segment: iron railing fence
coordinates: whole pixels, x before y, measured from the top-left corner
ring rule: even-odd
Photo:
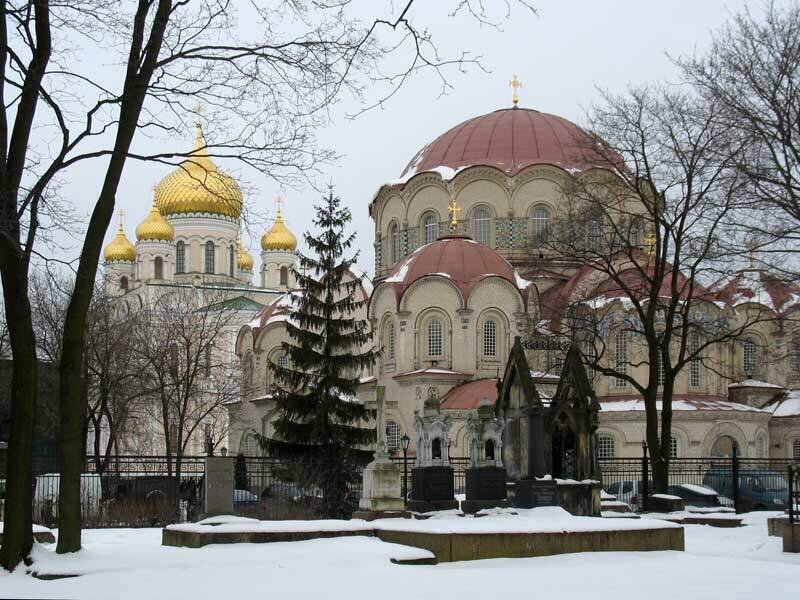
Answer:
[[[787,478],[789,489],[789,497],[790,501],[789,506],[789,517],[790,523],[793,523],[800,519],[800,463],[787,466]]]
[[[197,514],[201,500],[205,461],[203,456],[184,456],[178,461],[175,456],[113,456],[109,461],[97,460],[92,456],[86,456],[80,486],[82,527],[149,527],[190,520]],[[45,460],[34,458],[33,496],[32,505],[34,522],[50,527],[58,527],[58,499],[60,487],[60,476],[57,462],[48,456]]]
[[[450,456],[450,464],[453,469],[454,489],[454,494],[464,494],[466,489],[466,471],[469,466],[469,457],[456,457]],[[412,472],[415,465],[415,457],[408,457],[407,461],[406,486],[407,494],[410,494],[412,487],[411,481],[412,479]],[[404,462],[403,456],[392,456],[392,460],[401,468],[401,485],[403,482]]]
[[[754,510],[787,510],[791,504],[788,476],[788,469],[794,462],[790,459],[760,459],[734,457],[715,458],[689,458],[677,457],[670,460],[667,493],[684,497],[687,505],[710,506],[718,501],[720,505],[733,508],[739,513]],[[599,458],[603,489],[639,511],[648,511],[648,500],[654,492],[653,474],[649,459],[644,454],[640,458]],[[708,490],[716,492],[716,499]]]

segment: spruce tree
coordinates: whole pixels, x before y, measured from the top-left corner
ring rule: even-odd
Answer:
[[[306,231],[304,238],[314,257],[299,253],[299,266],[293,273],[298,284],[292,292],[293,302],[286,325],[289,341],[282,343],[289,364],[283,367],[271,361],[269,367],[275,376],[277,417],[274,423],[274,437],[260,441],[270,455],[285,459],[303,472],[305,481],[317,484],[322,492],[322,515],[332,518],[347,516],[352,509],[346,500],[350,487],[360,479],[360,468],[372,458],[369,447],[374,441],[374,430],[363,427],[372,412],[355,399],[361,371],[374,363],[377,354],[371,349],[371,336],[368,322],[354,315],[366,303],[356,296],[359,283],[350,270],[358,257],[358,251],[349,259],[343,256],[355,243],[355,232],[346,236],[344,229],[351,219],[351,214],[331,189],[320,206],[315,206],[317,214],[313,222],[318,231],[316,236]]]

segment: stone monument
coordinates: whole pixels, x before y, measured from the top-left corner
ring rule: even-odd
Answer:
[[[494,416],[492,403],[487,399],[479,404],[477,411],[469,416],[467,423],[467,443],[469,450],[470,465],[465,474],[466,480],[466,498],[460,506],[465,513],[473,513],[485,508],[504,507],[508,505],[506,497],[507,474],[502,462],[502,439],[503,423]]]
[[[526,508],[558,504],[575,515],[600,515],[600,474],[596,458],[595,435],[598,424],[599,403],[589,381],[576,345],[557,349],[565,357],[557,387],[551,397],[541,395],[533,378],[525,350],[538,350],[555,342],[548,340],[530,340],[525,346],[517,336],[498,393],[495,414],[504,423],[502,452],[503,462],[514,485],[514,506]]]
[[[234,510],[233,504],[234,488],[234,458],[225,456],[205,456],[204,498],[204,516],[211,516],[233,514]]]
[[[385,389],[382,385],[376,389],[376,448],[373,461],[366,466],[363,473],[363,481],[362,494],[359,504],[359,510],[354,513],[352,517],[370,520],[377,518],[402,516],[404,512],[404,503],[401,490],[401,477],[400,468],[390,458],[386,437],[385,408]]]
[[[417,438],[417,454],[415,466],[412,470],[412,485],[411,500],[408,505],[408,510],[415,512],[426,512],[458,508],[458,503],[454,497],[454,489],[453,470],[450,464],[448,440],[449,428],[449,420],[440,413],[438,392],[435,387],[430,387],[425,401],[422,416],[417,413],[415,419],[415,430]]]

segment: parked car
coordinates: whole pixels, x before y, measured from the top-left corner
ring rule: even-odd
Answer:
[[[253,506],[257,506],[260,500],[259,496],[247,490],[241,489],[234,489],[233,496],[234,508]]]
[[[33,522],[52,524],[56,523],[58,518],[58,499],[60,487],[60,473],[47,473],[36,477],[33,502]],[[97,517],[100,512],[102,493],[101,479],[100,475],[93,473],[83,473],[80,479],[80,496],[82,517]]]
[[[788,502],[788,481],[779,473],[765,469],[740,469],[739,474],[739,482],[738,491],[740,507],[742,511],[761,510],[784,510]],[[725,497],[734,498],[732,476],[730,469],[711,468],[704,474],[703,485],[713,489]]]

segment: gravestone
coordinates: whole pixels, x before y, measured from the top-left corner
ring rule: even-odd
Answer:
[[[566,347],[552,336],[539,336],[523,343],[520,337],[516,338],[499,389],[494,415],[503,423],[502,444],[503,463],[514,486],[514,505],[521,507],[559,505],[575,515],[600,514],[600,479],[596,445],[599,404],[583,365],[578,347],[573,344]],[[563,365],[554,390],[548,389],[552,384],[553,374],[543,373],[553,361],[542,359],[554,353],[563,356]],[[554,501],[551,490],[554,485],[559,486]],[[555,481],[551,483],[542,483],[547,475]]]
[[[204,496],[204,516],[210,516],[228,514],[233,514],[234,476],[234,457],[212,456],[206,456],[205,461]]]
[[[428,392],[422,415],[417,414],[415,418],[415,430],[417,438],[417,451],[416,464],[412,471],[412,483],[411,500],[408,505],[408,511],[425,512],[458,508],[458,503],[454,497],[453,471],[449,459],[449,419],[441,415],[439,408],[439,399],[435,388],[431,387]]]
[[[502,421],[494,417],[491,402],[487,399],[480,403],[476,412],[470,415],[467,421],[467,442],[469,449],[470,465],[465,474],[466,484],[466,498],[460,506],[465,513],[474,513],[482,509],[508,506],[506,495],[507,474],[502,462],[502,436],[503,426]]]
[[[364,471],[363,476],[362,496],[359,502],[359,510],[353,514],[353,518],[360,518],[368,520],[379,518],[404,516],[404,503],[401,490],[401,475],[399,466],[392,461],[389,455],[386,437],[384,386],[379,386],[376,391],[376,449],[373,461],[368,464]]]

